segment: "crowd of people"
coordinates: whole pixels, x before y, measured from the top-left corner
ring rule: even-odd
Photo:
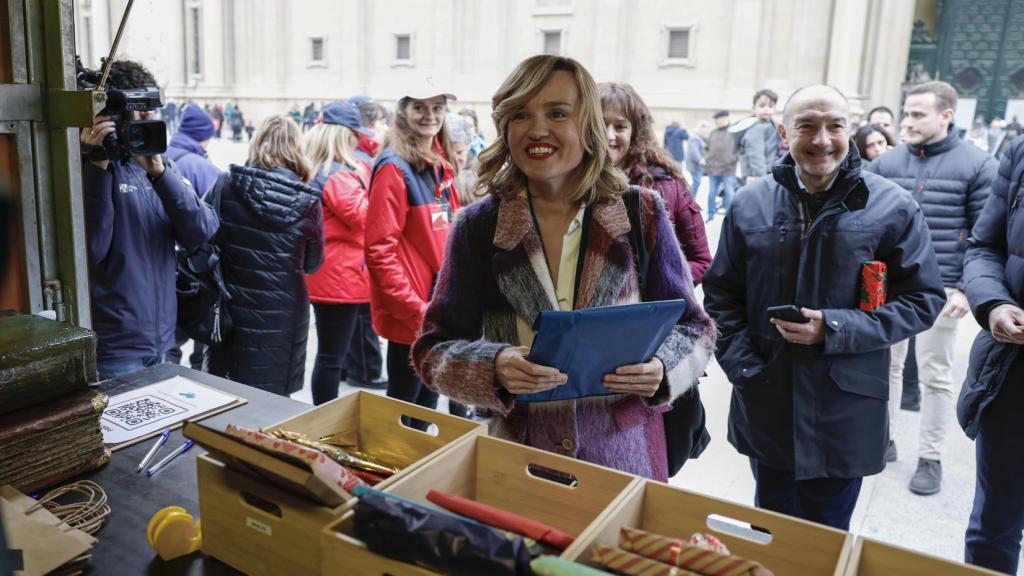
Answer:
[[[237,142],[242,142],[242,132],[246,133],[246,141],[251,141],[255,130],[254,124],[250,121],[245,119],[244,115],[236,103],[228,101],[223,106],[219,103],[209,104],[203,104],[202,109],[211,119],[214,128],[213,137],[222,138],[222,131],[225,126],[231,131],[230,140]],[[175,134],[183,121],[186,109],[199,106],[191,100],[181,104],[173,100],[169,100],[157,113],[156,117],[166,123],[170,134]]]
[[[966,537],[966,561],[1015,572],[1024,522],[1024,453],[1020,449],[1024,339],[1024,218],[1018,210],[1024,166],[1024,138],[1000,147],[1001,160],[965,140],[953,123],[958,94],[943,81],[910,87],[899,118],[885,106],[872,109],[862,126],[852,122],[849,101],[833,86],[807,86],[790,95],[777,122],[778,94],[765,88],[754,93],[750,115],[734,122],[723,109],[688,133],[678,122],[657,139],[651,111],[628,83],[596,83],[584,67],[568,57],[534,56],[517,65],[490,102],[498,137],[487,145],[472,110],[450,113],[457,96],[428,80],[399,94],[394,111],[364,95],[265,118],[251,137],[247,162],[223,172],[206,158],[206,145],[240,110],[187,104],[175,114],[168,154],[112,163],[103,156],[103,140],[115,127],[104,115],[82,133],[85,206],[99,375],[109,379],[160,362],[189,334],[176,333],[175,251],[217,246],[229,329],[206,345],[202,367],[212,373],[283,395],[302,387],[311,304],[319,343],[312,377],[314,403],[336,398],[340,381],[387,388],[387,395],[434,408],[443,393],[453,414],[490,418],[492,434],[665,482],[671,474],[666,413],[701,404],[697,384],[713,354],[733,386],[727,440],[750,461],[757,506],[847,530],[863,479],[899,457],[891,434],[912,337],[922,389],[918,464],[908,488],[924,496],[941,490],[943,441],[953,413],[977,446],[977,491]],[[528,359],[539,313],[670,299],[686,300],[685,311],[651,360],[620,367],[602,379],[609,395],[523,404],[515,397],[565,386],[568,375]],[[952,379],[953,344],[959,320],[971,312],[982,326],[958,404]],[[156,82],[140,64],[116,62],[109,83],[122,89]],[[726,210],[719,244],[712,257],[704,225],[716,217],[719,194]],[[385,383],[368,357],[379,335],[387,341]],[[704,176],[708,176],[706,214],[696,200]]]

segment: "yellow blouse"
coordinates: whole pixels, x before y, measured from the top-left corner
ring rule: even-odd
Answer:
[[[533,267],[554,309],[568,311],[573,310],[577,264],[581,248],[582,228],[586,206],[581,206],[576,215],[570,223],[563,238],[559,269],[557,286],[552,286],[550,272],[547,265],[546,257],[543,253],[539,256],[540,262],[533,262]],[[536,334],[523,317],[517,314],[516,319],[517,332],[520,346],[531,347]]]

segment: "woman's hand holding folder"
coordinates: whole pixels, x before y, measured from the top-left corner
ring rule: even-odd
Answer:
[[[557,369],[536,364],[526,360],[531,349],[521,346],[506,348],[500,352],[495,361],[495,376],[499,384],[513,394],[528,394],[546,391],[567,383],[568,376]]]
[[[619,367],[614,374],[606,374],[602,383],[606,389],[614,393],[629,394],[634,394],[645,397],[651,397],[656,394],[663,380],[664,374],[664,366],[660,359],[655,357],[649,362]]]

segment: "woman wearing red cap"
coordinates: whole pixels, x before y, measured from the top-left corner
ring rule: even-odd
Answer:
[[[422,385],[411,367],[409,356],[410,347],[418,334],[436,275],[440,269],[451,222],[460,204],[454,182],[453,155],[444,126],[447,102],[456,98],[429,84],[399,99],[394,127],[387,134],[372,175],[365,241],[365,255],[370,278],[371,311],[374,330],[388,340],[387,369],[389,377],[388,396],[433,408],[437,403],[438,395]],[[426,423],[414,420],[411,425],[425,430]]]

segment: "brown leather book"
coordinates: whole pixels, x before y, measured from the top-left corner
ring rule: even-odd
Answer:
[[[99,418],[107,404],[108,397],[101,392],[90,389],[84,389],[16,412],[0,416],[0,461],[4,458],[5,447],[28,437],[46,433],[83,420],[95,420],[98,426]]]
[[[100,466],[109,461],[110,454],[104,445],[99,419],[107,403],[107,395],[94,390],[84,389],[14,413],[0,416],[0,484],[11,484],[23,491],[31,492]]]

